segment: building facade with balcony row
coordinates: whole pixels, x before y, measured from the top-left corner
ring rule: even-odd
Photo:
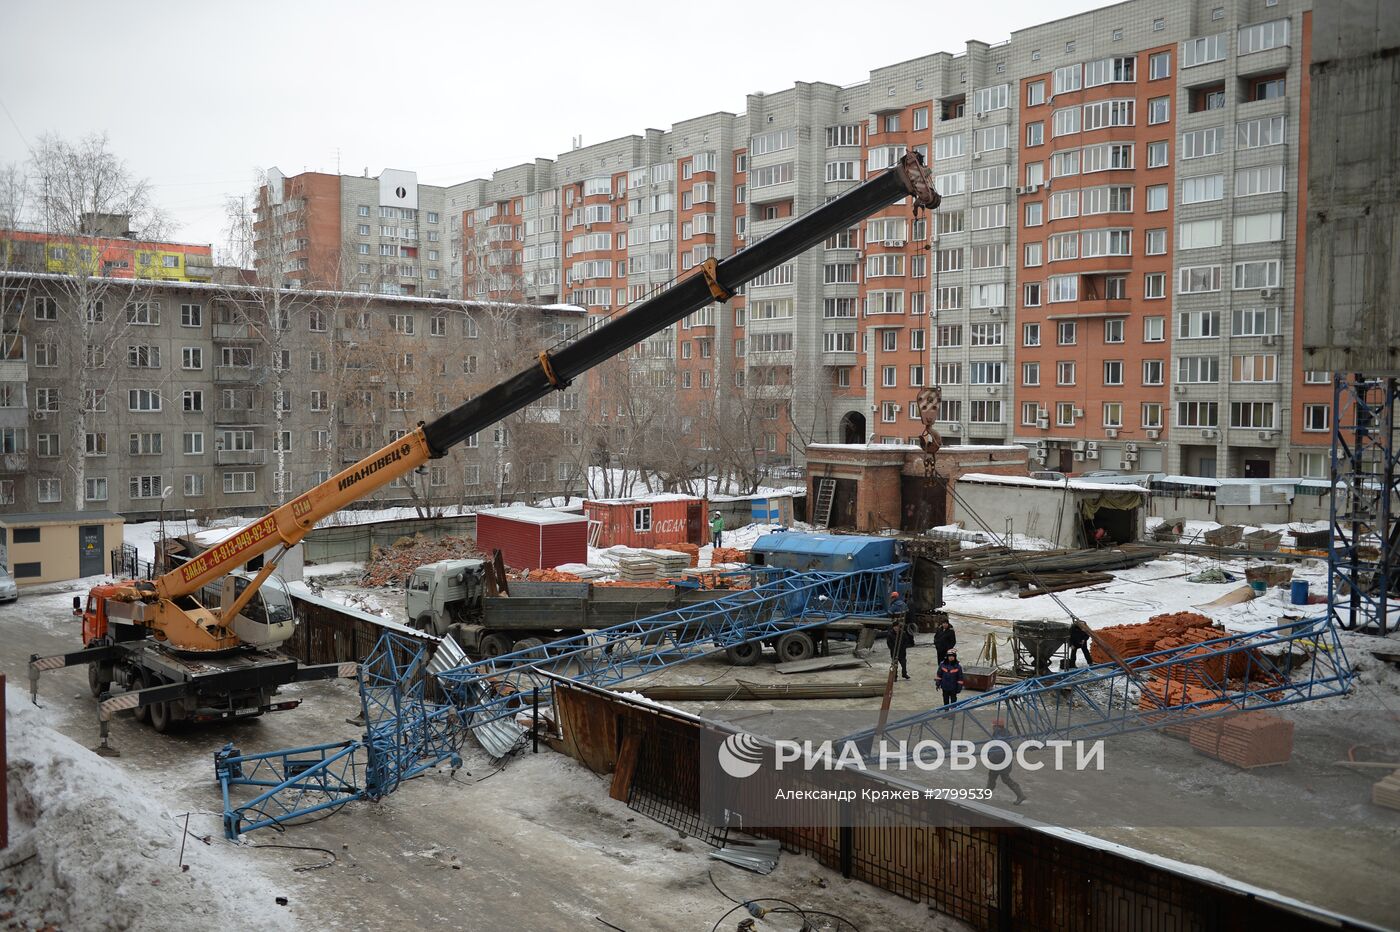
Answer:
[[[921,431],[913,398],[925,384],[942,386],[939,428],[950,442],[1026,444],[1045,469],[1167,472],[1222,476],[1325,475],[1330,391],[1327,374],[1301,371],[1301,283],[1307,147],[1310,4],[1307,0],[1132,0],[1017,31],[1002,43],[968,42],[962,54],[938,53],[874,70],[857,86],[802,83],[777,93],[749,95],[743,114],[718,113],[585,147],[442,190],[449,225],[448,282],[468,297],[578,304],[598,316],[616,313],[712,256],[727,255],[919,150],[932,168],[944,205],[923,217],[899,203],[748,285],[733,301],[706,308],[640,350],[659,383],[673,384],[684,410],[700,415],[717,395],[747,386],[769,415],[755,443],[779,462],[799,458],[805,442],[908,442]]]
[[[19,512],[109,510],[140,520],[161,514],[257,514],[294,496],[516,371],[535,349],[576,333],[586,316],[578,309],[507,305],[482,306],[457,300],[310,290],[282,291],[240,285],[106,280],[85,314],[74,306],[71,277],[47,273],[0,272],[6,357],[0,364],[0,509]],[[365,504],[437,507],[578,492],[584,457],[577,425],[582,385],[534,404],[483,438],[473,438],[417,473],[375,493]]]

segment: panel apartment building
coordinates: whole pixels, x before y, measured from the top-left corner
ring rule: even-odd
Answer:
[[[131,519],[220,514],[258,514],[321,481],[518,370],[521,358],[576,332],[585,320],[581,311],[497,304],[488,308],[460,300],[313,290],[284,291],[231,284],[104,279],[90,283],[87,313],[79,311],[71,276],[15,270],[0,273],[0,330],[7,357],[0,361],[0,512],[72,511],[80,507],[118,512]],[[436,507],[577,493],[584,455],[576,426],[582,386],[540,401],[419,471],[375,493],[365,504]]]
[[[721,393],[742,392],[766,408],[757,444],[776,461],[797,460],[807,441],[909,443],[920,431],[913,397],[927,383],[944,389],[939,427],[948,442],[1026,444],[1043,467],[1077,472],[1110,469],[1218,476],[1325,475],[1330,395],[1328,375],[1301,370],[1301,282],[1307,146],[1310,3],[1305,0],[1131,1],[1023,29],[997,45],[969,41],[961,54],[939,53],[877,69],[855,87],[803,82],[777,93],[750,95],[741,115],[721,112],[563,153],[442,191],[449,243],[444,274],[467,297],[579,304],[595,316],[614,313],[710,257],[729,254],[918,150],[932,166],[944,205],[931,215],[914,216],[906,203],[892,207],[752,283],[734,301],[706,308],[638,352],[697,416]],[[346,219],[335,248],[373,252],[385,246]]]

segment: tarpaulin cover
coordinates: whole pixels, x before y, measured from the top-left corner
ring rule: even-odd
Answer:
[[[1136,492],[1106,492],[1092,498],[1087,497],[1080,500],[1079,507],[1081,513],[1085,520],[1092,520],[1099,510],[1103,508],[1122,510],[1132,510],[1143,506],[1143,494]]]

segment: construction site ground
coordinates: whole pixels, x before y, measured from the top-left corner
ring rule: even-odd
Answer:
[[[298,874],[291,867],[323,859],[317,852],[235,850],[256,862],[297,918],[353,929],[404,923],[541,928],[599,926],[594,915],[628,930],[707,928],[729,905],[708,882],[707,846],[656,824],[608,798],[606,781],[554,753],[516,755],[501,770],[473,750],[463,772],[424,775],[379,804],[357,804],[318,822],[253,841],[321,846],[338,853],[330,868]],[[1029,799],[1016,809],[1003,788],[989,806],[1051,826],[1061,826],[1389,928],[1400,914],[1400,890],[1383,879],[1400,857],[1400,813],[1372,806],[1369,787],[1384,773],[1335,766],[1353,747],[1358,758],[1400,760],[1400,672],[1371,656],[1371,649],[1394,650],[1394,642],[1344,633],[1344,644],[1359,676],[1351,696],[1281,709],[1296,727],[1292,762],[1247,772],[1199,755],[1186,742],[1156,733],[1111,738],[1103,773],[1063,775],[1017,773]],[[227,739],[249,752],[354,737],[355,692],[348,685],[322,684],[301,688],[302,708],[238,725],[184,730],[163,738],[125,718],[114,723],[112,740],[124,753],[114,765],[158,786],[177,805],[197,810],[190,829],[219,836],[211,753]],[[960,928],[923,907],[843,879],[806,858],[784,854],[777,872],[764,878],[715,864],[719,886],[736,899],[769,894],[850,917],[864,928]],[[1208,563],[1185,557],[1160,560],[1118,573],[1113,584],[1062,594],[1065,604],[1095,627],[1144,620],[1152,614],[1192,609],[1242,584],[1198,585],[1183,581]],[[666,703],[770,737],[808,736],[812,717],[828,711],[841,722],[873,726],[880,699]],[[1003,663],[1012,618],[1063,619],[1064,610],[1052,600],[949,584],[946,595],[964,663],[974,663],[989,634],[1000,638]],[[28,654],[71,649],[77,635],[64,592],[1,608],[0,667],[19,683]],[[716,657],[672,668],[634,684],[766,683],[884,683],[888,654],[878,641],[867,666],[780,676],[769,658],[755,667],[732,668]],[[40,690],[56,728],[89,747],[95,742],[94,708],[81,671],[46,675]],[[937,706],[932,638],[924,634],[909,655],[911,680],[896,683],[891,719]],[[1206,612],[1235,630],[1266,626],[1323,608],[1288,606],[1273,590],[1261,599]],[[400,592],[340,585],[335,591],[371,607],[402,605]],[[951,774],[907,776],[938,786],[981,786],[984,773]],[[1299,574],[1319,585],[1321,567],[1303,565]],[[850,654],[852,642],[834,642],[833,654]]]
[[[252,844],[315,846],[335,854],[333,865],[300,873],[293,869],[330,860],[312,849],[234,847],[222,837],[212,754],[227,740],[252,753],[356,737],[357,692],[349,683],[321,683],[284,690],[304,701],[300,708],[239,723],[185,728],[163,736],[121,715],[112,724],[112,742],[122,756],[88,765],[116,768],[150,791],[167,817],[155,829],[165,844],[148,855],[169,871],[152,877],[168,886],[191,882],[178,868],[182,813],[192,812],[188,830],[228,849],[218,861],[202,856],[203,843],[189,837],[185,859],[193,872],[226,868],[230,858],[249,874],[237,887],[265,900],[254,925],[269,928],[283,896],[293,924],[346,929],[433,928],[604,929],[595,916],[627,931],[708,929],[733,904],[714,889],[709,873],[725,894],[738,900],[766,896],[849,917],[862,928],[964,930],[964,925],[860,882],[848,881],[806,857],[784,854],[772,875],[760,876],[708,859],[709,846],[660,825],[608,797],[608,782],[557,752],[519,753],[500,766],[469,746],[463,770],[425,774],[380,803],[356,803],[312,824],[249,835]],[[27,594],[15,605],[0,607],[0,668],[8,677],[10,703],[21,701],[29,655],[73,649],[79,633],[71,614],[71,596],[87,587],[76,584]],[[40,691],[43,723],[87,748],[97,743],[95,706],[82,668],[44,675]],[[153,901],[158,887],[124,885],[120,860],[107,867],[113,897],[153,899],[152,907],[134,929],[187,928],[189,913],[164,913]],[[37,928],[42,924],[11,897],[0,900],[0,928]],[[84,829],[104,833],[110,846],[121,846],[136,830],[119,822]],[[83,921],[70,916],[63,928],[109,928],[97,909]],[[24,885],[27,868],[50,874],[42,859],[10,872],[6,883]],[[799,921],[773,917],[771,927],[796,929]],[[109,790],[88,780],[86,791],[98,796]],[[94,869],[71,861],[62,870]]]

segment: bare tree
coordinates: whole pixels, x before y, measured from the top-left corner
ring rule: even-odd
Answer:
[[[45,269],[62,274],[49,283],[56,306],[45,309],[44,321],[34,320],[36,339],[54,347],[77,396],[62,404],[69,442],[61,446],[63,466],[74,482],[76,510],[84,509],[86,498],[86,439],[95,413],[105,410],[107,393],[117,377],[120,347],[132,328],[152,322],[160,311],[137,284],[110,276],[124,262],[131,266],[133,240],[153,240],[167,234],[168,222],[153,204],[148,183],[132,175],[121,158],[109,150],[106,134],[94,134],[72,143],[54,135],[41,138],[31,154],[27,212],[42,233]],[[60,408],[56,388],[46,388],[32,403],[36,416],[53,416]],[[138,265],[130,271],[138,281],[151,273]],[[160,394],[158,382],[143,390]]]

